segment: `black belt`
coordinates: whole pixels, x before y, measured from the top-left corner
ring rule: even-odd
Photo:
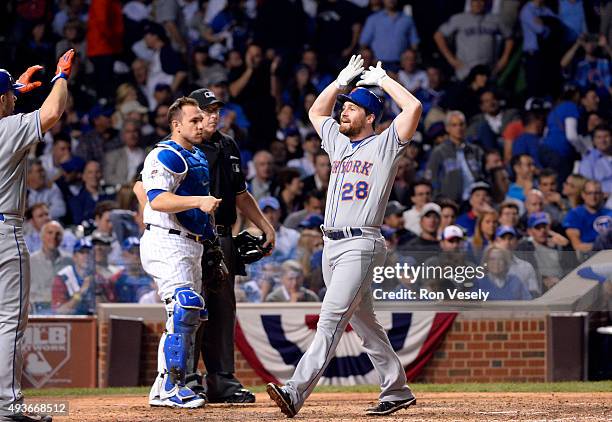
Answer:
[[[350,227],[346,229],[327,229],[321,228],[324,235],[328,238],[332,240],[339,240],[347,238],[354,237],[362,236],[363,233],[361,229],[357,228]]]
[[[217,225],[216,228],[216,232],[218,236],[222,237],[231,236],[232,234],[232,230],[231,226]]]
[[[154,226],[161,229],[166,230],[169,234],[181,236],[189,239],[201,244],[206,244],[210,242],[212,243],[214,239],[209,239],[202,235],[194,235],[190,233],[181,231],[176,229],[166,229],[162,227]],[[144,226],[146,230],[150,230],[152,225],[148,223]]]

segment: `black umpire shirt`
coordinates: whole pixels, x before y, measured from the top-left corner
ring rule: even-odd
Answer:
[[[222,201],[215,213],[215,224],[227,227],[230,231],[232,226],[236,221],[237,217],[236,206],[236,196],[241,193],[245,192],[247,189],[246,179],[242,171],[242,166],[239,149],[235,141],[230,137],[216,130],[211,138],[196,146],[201,149],[206,155],[209,165],[209,172],[211,183],[210,190],[212,195],[217,198],[221,198]]]

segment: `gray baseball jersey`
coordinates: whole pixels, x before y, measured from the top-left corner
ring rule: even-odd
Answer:
[[[455,37],[456,57],[466,65],[457,71],[457,76],[464,78],[475,65],[484,64],[491,66],[495,64],[497,41],[497,37],[509,38],[512,34],[511,30],[501,23],[498,15],[491,14],[477,15],[467,12],[454,15],[445,23],[440,26],[439,31],[446,37]]]
[[[0,308],[3,314],[0,332],[0,362],[4,362],[0,369],[0,418],[13,412],[10,405],[20,404],[23,400],[21,389],[21,377],[23,362],[21,347],[27,323],[30,285],[30,271],[29,254],[23,238],[22,220],[25,210],[26,192],[27,156],[30,147],[42,139],[39,111],[27,114],[18,114],[0,119],[0,213],[5,215],[0,220],[0,262],[2,262],[2,275],[0,279]]]
[[[385,264],[386,249],[385,242],[378,230],[364,230],[362,236],[333,240],[325,238],[322,260],[323,279],[327,289],[321,308],[317,331],[312,342],[300,360],[291,379],[287,381],[284,389],[289,395],[295,410],[299,410],[313,390],[332,358],[343,332],[350,321],[373,365],[380,379],[381,388],[380,401],[408,400],[414,397],[406,382],[406,374],[389,341],[387,334],[375,317],[370,289],[374,268]],[[329,117],[321,126],[322,146],[329,153],[332,169],[328,190],[326,214],[324,222],[325,228],[362,227],[376,227],[382,224],[386,205],[397,170],[398,159],[408,142],[400,142],[394,123],[379,135],[373,135],[357,142],[351,142],[346,136],[339,133],[339,124]]]
[[[321,128],[322,147],[329,154],[331,165],[331,172],[327,195],[324,224],[326,228],[359,227],[380,227],[383,222],[385,209],[397,171],[398,160],[402,150],[409,142],[401,142],[395,128],[395,122],[379,135],[373,135],[357,142],[351,142],[348,137],[339,132],[340,125],[330,117],[324,121]]]
[[[0,213],[23,217],[26,205],[26,193],[27,155],[31,146],[42,139],[39,112],[38,110],[31,113],[13,115],[0,119]]]

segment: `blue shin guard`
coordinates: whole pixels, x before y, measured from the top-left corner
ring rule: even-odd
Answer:
[[[192,390],[185,386],[185,378],[192,351],[192,338],[200,323],[200,313],[204,306],[204,299],[191,288],[181,288],[176,290],[169,307],[169,320],[167,324],[167,331],[162,337],[160,347],[160,364],[164,366],[152,389],[150,396],[150,404],[154,406],[183,407],[191,408],[204,406],[204,400],[195,394]]]

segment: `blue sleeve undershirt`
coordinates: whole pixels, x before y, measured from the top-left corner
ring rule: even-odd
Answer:
[[[152,189],[147,192],[147,195],[149,202],[152,202],[156,197],[162,193],[166,192],[166,190],[160,189]]]

